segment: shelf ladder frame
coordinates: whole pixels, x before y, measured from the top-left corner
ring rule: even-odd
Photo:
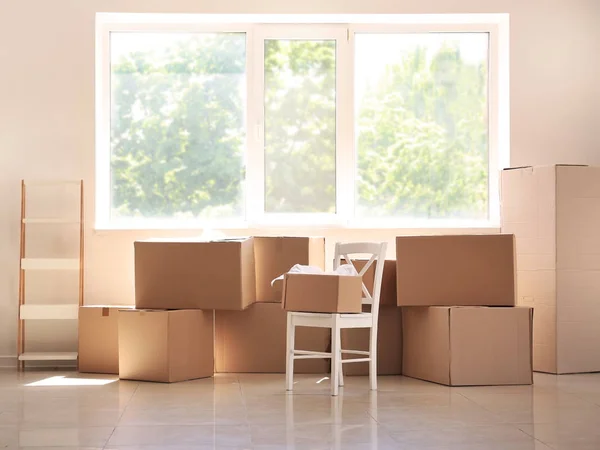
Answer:
[[[25,319],[21,319],[21,307],[26,304],[25,299],[25,290],[26,270],[23,266],[23,261],[26,257],[26,223],[36,223],[37,221],[28,221],[26,216],[27,210],[27,185],[25,180],[21,180],[20,248],[19,271],[19,286],[18,293],[19,305],[17,319],[18,320],[17,337],[17,362],[19,371],[24,371],[26,360],[37,360],[35,359],[21,359],[21,355],[25,355]],[[83,306],[84,302],[84,197],[84,181],[81,179],[76,182],[72,181],[56,181],[45,183],[32,183],[35,185],[66,185],[76,183],[79,185],[79,246],[78,307]],[[69,223],[70,221],[51,220],[46,223]],[[71,352],[59,352],[62,354],[73,353]],[[42,358],[38,360],[51,360]],[[74,221],[70,223],[78,223]],[[74,358],[67,358],[71,360]]]

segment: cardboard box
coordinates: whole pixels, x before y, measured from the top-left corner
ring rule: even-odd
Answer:
[[[404,236],[396,238],[397,266],[397,305],[402,306],[515,306],[515,240],[513,234],[498,235],[416,236]]]
[[[532,335],[533,309],[524,307],[408,307],[403,309],[403,375],[452,386],[501,385],[532,384]]]
[[[600,371],[600,353],[597,346],[600,341],[600,304],[598,300],[600,292],[600,199],[600,167],[558,165],[545,167],[526,167],[506,170],[501,173],[501,204],[502,232],[515,234],[518,266],[517,289],[517,304],[535,307],[534,336],[534,370],[551,373],[579,373]]]
[[[321,237],[254,237],[254,246],[256,273],[256,296],[257,302],[271,302],[280,303],[282,299],[282,285],[271,287],[272,280],[287,272],[296,264],[316,266],[325,270],[325,239]]]
[[[135,242],[135,301],[137,309],[212,309],[243,310],[256,301],[256,292],[253,238],[248,239],[213,241],[208,242],[191,239],[157,239]]]
[[[283,308],[289,311],[325,313],[362,313],[362,277],[356,276],[317,274],[287,273],[284,278],[283,295]]]
[[[397,307],[396,269],[396,260],[385,260],[382,280],[382,284],[380,296],[380,305],[387,305]],[[371,294],[373,293],[373,287],[376,262],[374,262],[363,276],[363,282]],[[353,262],[358,272],[366,265],[367,260],[356,260]]]
[[[118,334],[118,309],[132,309],[132,306],[111,306],[87,305],[79,308],[78,343],[78,372],[88,373],[119,374]]]
[[[168,311],[164,310],[120,310],[119,315],[119,379],[164,382],[175,382],[214,376],[214,368],[213,311],[188,310]]]
[[[402,321],[401,308],[394,306],[382,306],[379,311],[378,329],[377,370],[378,375],[402,375]],[[354,329],[342,329],[341,334],[342,344],[342,348],[346,350],[352,350],[369,351],[370,329],[362,328],[356,328]],[[358,363],[349,363],[343,365],[344,375],[369,375],[368,362],[360,362]],[[344,355],[344,358],[360,358],[360,355]]]
[[[286,343],[287,312],[282,309],[280,304],[274,303],[258,303],[243,311],[215,311],[215,350],[216,372],[243,373],[285,373],[286,363],[285,357]],[[330,330],[325,328],[296,327],[296,345],[298,349],[326,352],[330,341]],[[295,360],[295,373],[327,373],[329,369],[329,360],[322,359]]]

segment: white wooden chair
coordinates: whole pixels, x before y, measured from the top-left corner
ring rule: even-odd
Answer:
[[[364,267],[358,272],[361,277],[375,262],[375,271],[373,291],[369,292],[363,282],[363,305],[370,305],[370,312],[348,314],[332,313],[287,312],[287,319],[286,384],[286,390],[293,391],[294,360],[299,359],[324,358],[331,358],[331,395],[338,395],[339,387],[344,385],[342,365],[347,363],[364,362],[369,361],[369,370],[370,386],[372,390],[377,390],[377,334],[380,294],[387,243],[350,243],[346,244],[336,243],[335,249],[334,270],[343,262],[354,265],[351,255],[370,257]],[[332,332],[331,352],[321,352],[295,349],[295,330],[296,326],[330,328]],[[341,330],[347,328],[370,328],[370,344],[369,351],[350,350],[341,348]],[[342,360],[342,354],[358,355],[361,357]]]

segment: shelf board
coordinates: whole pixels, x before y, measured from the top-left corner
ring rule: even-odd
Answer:
[[[79,304],[58,304],[50,305],[28,304],[20,306],[20,319],[25,320],[69,320],[78,319]]]
[[[24,224],[78,224],[80,223],[79,219],[66,218],[62,218],[58,217],[59,218],[24,218],[23,221]]]
[[[60,361],[77,360],[78,356],[78,352],[26,352],[18,356],[19,361]]]
[[[79,259],[77,258],[23,258],[21,261],[21,268],[24,270],[80,270]]]

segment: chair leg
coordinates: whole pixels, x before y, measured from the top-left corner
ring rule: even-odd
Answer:
[[[294,360],[295,327],[293,323],[292,317],[289,312],[287,315],[287,332],[286,355],[286,391],[293,391]]]
[[[341,353],[341,335],[339,325],[336,317],[334,315],[334,325],[332,328],[332,343],[331,356],[332,360],[331,369],[332,370],[331,377],[331,396],[337,396],[339,392],[339,380],[340,368],[341,364],[339,360]]]
[[[377,339],[376,332],[373,327],[370,330],[370,342],[369,359],[370,357],[369,366],[369,370],[370,390],[377,390]]]

